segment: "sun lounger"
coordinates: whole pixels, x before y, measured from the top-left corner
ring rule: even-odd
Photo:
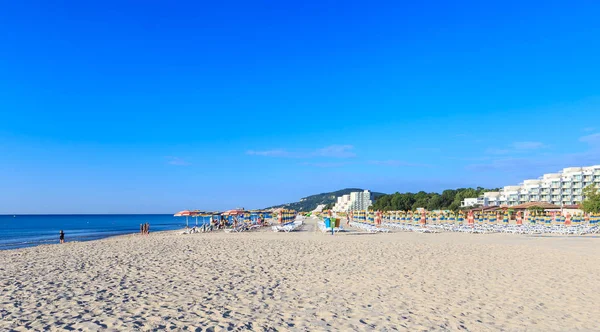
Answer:
[[[229,228],[225,229],[224,232],[227,233],[235,233],[242,232],[247,229],[247,228],[249,225],[245,223],[241,223],[236,226],[237,227]]]
[[[297,221],[292,222],[282,225],[278,225],[272,226],[272,230],[275,232],[281,232],[279,231],[288,232],[294,231],[300,228],[303,224],[304,223],[300,220],[295,220]]]

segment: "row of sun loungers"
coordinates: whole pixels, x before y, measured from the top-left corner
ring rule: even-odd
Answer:
[[[419,225],[406,224],[394,223],[383,223],[384,226],[395,229],[403,231],[408,231],[420,233],[438,233],[438,231],[432,228],[422,227]]]
[[[252,230],[261,227],[261,225],[251,224],[245,223],[241,223],[234,227],[224,229],[224,232],[229,233],[234,233]],[[191,234],[209,232],[214,230],[213,226],[207,224],[202,226],[195,226],[191,228],[186,229],[180,234]]]
[[[580,235],[600,233],[600,227],[595,225],[576,225],[572,226],[556,225],[548,226],[543,224],[531,225],[473,225],[473,226],[462,224],[463,225],[451,224],[428,224],[424,226],[411,224],[393,223],[383,223],[384,226],[404,231],[408,231],[428,233],[436,233],[440,231],[451,232],[458,232],[476,234],[503,233],[516,234],[526,234],[533,235],[548,234],[571,235]]]
[[[213,227],[210,225],[204,225],[202,226],[195,226],[191,228],[186,229],[180,234],[192,234],[199,233],[208,232],[213,230]]]
[[[272,230],[275,232],[290,232],[295,231],[301,228],[303,224],[303,220],[301,218],[297,218],[294,222],[292,222],[282,225],[278,225],[272,226]]]
[[[223,230],[227,233],[237,233],[251,230],[262,227],[260,226],[262,225],[251,224],[245,223],[241,223],[231,228],[227,228]]]
[[[373,225],[368,223],[356,222],[350,222],[350,226],[363,230],[370,233],[388,233],[390,230],[386,228],[377,227]]]

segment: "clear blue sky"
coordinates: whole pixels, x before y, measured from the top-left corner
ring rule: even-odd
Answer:
[[[600,164],[600,4],[596,1],[557,1],[441,2],[313,1],[237,1],[5,1],[0,12],[0,213],[161,213],[187,209],[257,208],[296,200],[306,195],[349,187],[362,187],[384,192],[430,190],[470,186],[499,187],[569,166]]]

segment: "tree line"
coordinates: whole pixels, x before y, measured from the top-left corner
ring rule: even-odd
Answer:
[[[595,185],[590,185],[584,189],[584,195],[585,199],[582,203],[582,210],[587,213],[600,213],[600,192]]]
[[[397,192],[393,194],[379,196],[370,209],[384,211],[415,210],[418,208],[424,208],[428,210],[447,210],[456,211],[460,209],[461,201],[467,198],[477,198],[485,192],[494,191],[499,191],[499,188],[493,189],[487,189],[480,187],[475,188],[464,188],[444,190],[441,194],[437,193],[427,193],[423,191],[416,193],[401,193]]]

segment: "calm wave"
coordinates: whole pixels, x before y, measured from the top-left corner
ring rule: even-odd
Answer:
[[[52,244],[59,243],[59,231],[64,230],[66,241],[86,241],[99,239],[117,235],[129,234],[139,232],[140,223],[149,223],[151,232],[156,231],[182,229],[186,224],[186,218],[169,215],[15,215],[0,215],[0,250],[28,247],[44,244]],[[196,224],[196,218],[189,218],[190,227]],[[208,218],[198,218],[198,223],[208,222]]]

